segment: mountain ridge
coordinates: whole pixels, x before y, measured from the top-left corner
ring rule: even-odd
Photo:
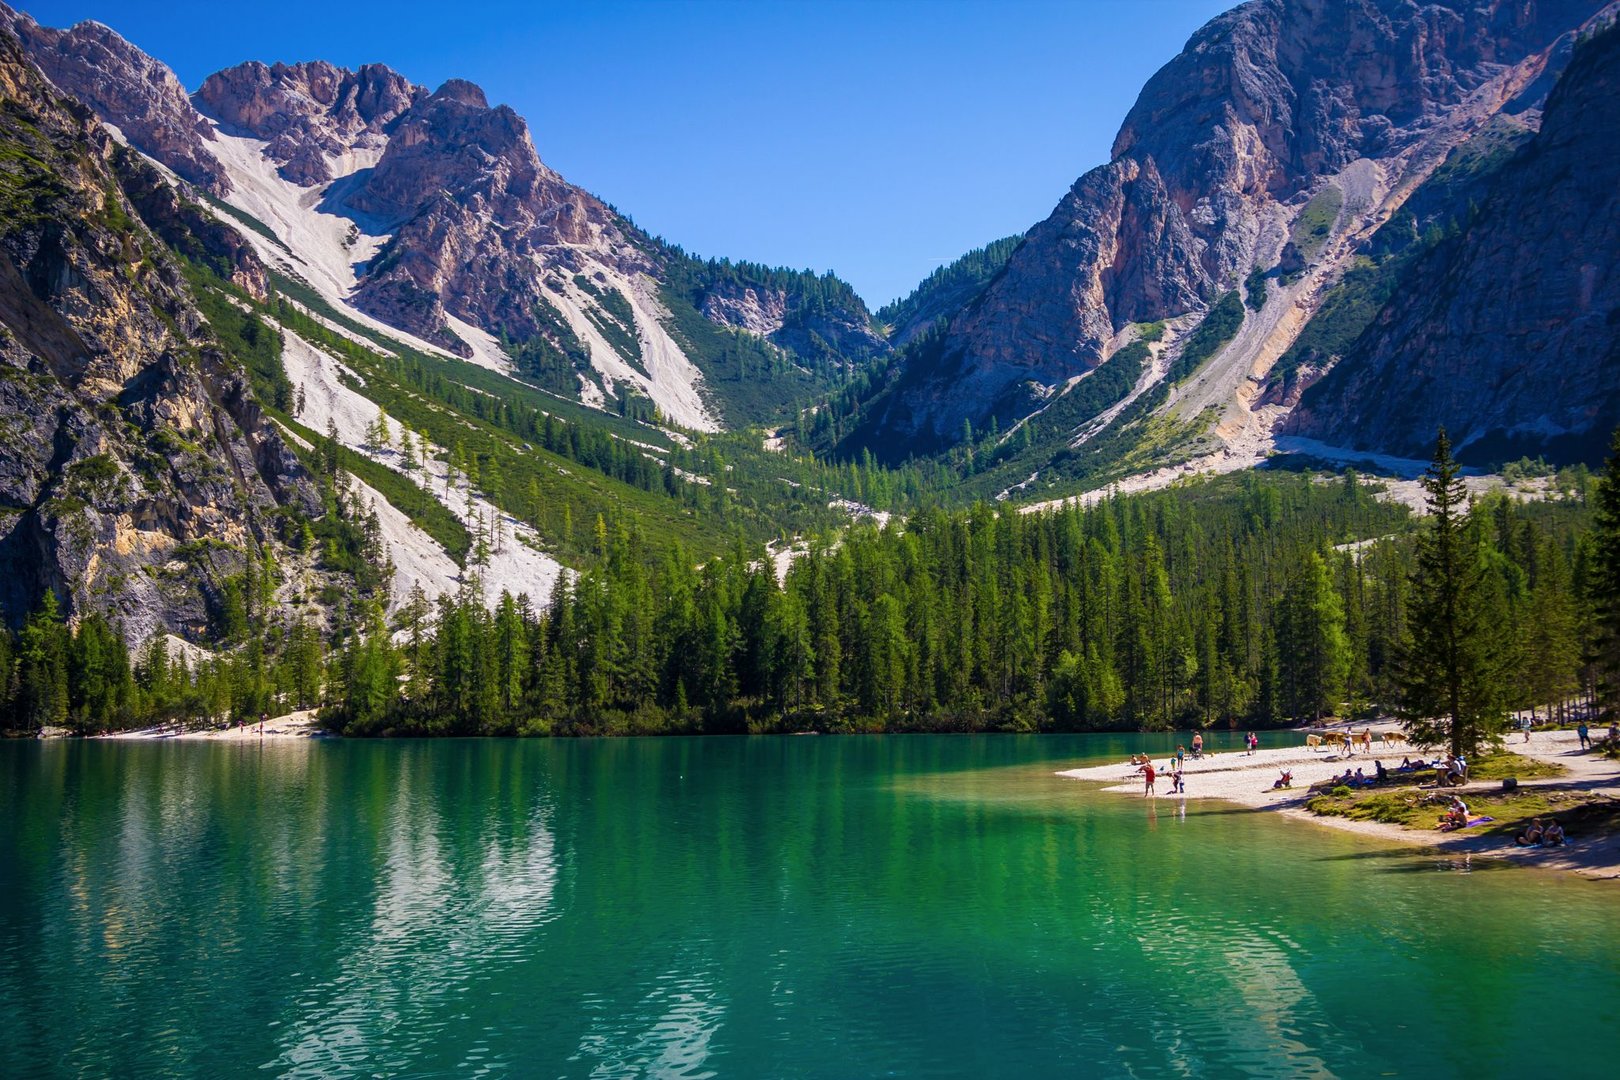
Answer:
[[[995,282],[952,322],[941,346],[873,403],[855,444],[891,459],[939,452],[959,443],[964,426],[1012,428],[1134,341],[1133,326],[1170,320],[1170,350],[1227,293],[1263,273],[1278,303],[1238,334],[1211,372],[1195,371],[1191,388],[1166,394],[1154,409],[1184,425],[1208,409],[1215,443],[1251,461],[1282,410],[1266,411],[1246,380],[1263,374],[1314,313],[1321,286],[1340,274],[1372,221],[1388,214],[1472,127],[1546,88],[1546,66],[1559,60],[1558,46],[1603,7],[1597,2],[1423,7],[1399,1],[1290,5],[1254,0],[1210,21],[1147,85],[1122,125],[1113,160],[1083,175],[1047,221],[1035,226]],[[1314,214],[1325,217],[1309,258],[1303,258],[1294,225]]]

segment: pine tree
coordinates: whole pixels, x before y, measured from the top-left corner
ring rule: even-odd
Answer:
[[[1423,480],[1429,519],[1418,539],[1408,618],[1409,635],[1400,658],[1399,682],[1401,697],[1399,714],[1412,739],[1423,746],[1446,742],[1454,754],[1472,753],[1479,744],[1499,731],[1505,718],[1497,664],[1499,651],[1488,621],[1490,599],[1479,537],[1471,526],[1467,494],[1443,427],[1439,432],[1434,458]]]

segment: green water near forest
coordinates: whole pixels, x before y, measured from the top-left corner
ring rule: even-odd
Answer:
[[[188,743],[12,743],[0,754],[0,1076],[428,1075],[498,1073],[521,1076],[1466,1076],[1609,1075],[1620,1027],[1620,888],[1521,869],[1485,871],[1263,813],[1115,796],[1052,775],[1056,767],[1172,744],[1138,736],[907,737],[297,743],[235,746]]]

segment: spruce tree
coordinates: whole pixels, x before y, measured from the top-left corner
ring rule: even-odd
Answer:
[[[1422,481],[1430,519],[1418,538],[1408,614],[1408,633],[1399,662],[1400,718],[1414,741],[1421,745],[1447,744],[1454,755],[1472,753],[1481,742],[1500,731],[1504,718],[1495,631],[1489,624],[1490,593],[1479,538],[1471,526],[1467,492],[1443,428],[1439,431],[1434,458]]]

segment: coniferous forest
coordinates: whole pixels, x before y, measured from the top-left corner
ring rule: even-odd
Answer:
[[[1543,480],[1543,496],[1526,502],[1498,491],[1470,502],[1443,447],[1428,488],[1450,500],[1436,515],[1416,518],[1355,473],[1253,473],[1038,513],[931,509],[817,540],[790,562],[740,539],[729,553],[700,562],[678,547],[653,551],[632,522],[597,520],[589,565],[544,597],[506,596],[488,611],[472,567],[462,592],[431,604],[419,594],[386,616],[379,591],[361,594],[329,631],[305,624],[273,636],[250,581],[233,609],[238,647],[192,664],[158,639],[133,656],[115,630],[95,615],[68,629],[49,596],[17,635],[0,635],[7,712],[28,728],[63,726],[88,731],[173,723],[204,728],[317,705],[330,728],[351,735],[570,735],[771,731],[1068,731],[1274,725],[1341,715],[1410,714],[1439,742],[1455,726],[1468,746],[1499,730],[1508,709],[1563,706],[1608,688],[1620,515],[1616,463],[1595,483],[1579,468]],[[1447,724],[1446,678],[1466,684],[1467,717]],[[1463,643],[1456,656],[1433,647],[1440,637]],[[1448,611],[1465,621],[1459,637],[1442,624]]]

